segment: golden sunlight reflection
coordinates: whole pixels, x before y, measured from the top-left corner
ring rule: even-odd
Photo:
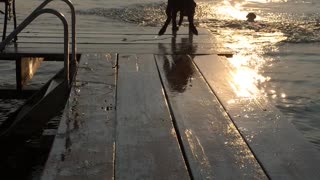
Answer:
[[[231,1],[225,0],[224,0],[223,5],[220,6],[217,11],[221,14],[228,15],[233,18],[237,19],[242,20],[246,19],[246,16],[248,12],[244,11],[241,11],[242,8],[241,7],[242,3],[240,2],[233,2],[231,5]]]
[[[239,97],[245,97],[249,98],[252,97],[252,98],[256,96],[259,92],[258,88],[256,86],[257,82],[265,82],[266,78],[261,75],[257,74],[259,73],[247,67],[237,67],[237,69],[233,72],[231,74],[232,80],[230,83],[230,85]]]
[[[216,10],[212,9],[212,11],[216,11],[220,14],[239,20],[246,20],[246,16],[249,12],[245,10],[244,6],[249,3],[278,3],[287,2],[287,0],[237,0],[224,0],[220,6]],[[261,20],[261,16],[257,16],[256,20]],[[214,8],[214,7],[215,6],[211,7]]]
[[[270,33],[256,32],[248,30],[239,30],[238,32],[230,30],[221,31],[222,37],[227,37],[224,46],[229,48],[236,52],[236,53],[232,58],[228,58],[229,62],[231,66],[230,78],[229,84],[235,93],[238,97],[251,98],[255,98],[264,96],[261,87],[262,84],[270,80],[270,77],[264,76],[262,70],[271,60],[265,57],[263,54],[265,52],[265,48],[270,48],[270,42],[273,44],[281,41],[285,38],[282,33]],[[280,97],[285,97],[285,94]]]
[[[274,3],[287,2],[288,2],[288,0],[246,0],[244,1],[249,2],[264,3],[272,3],[270,2]]]

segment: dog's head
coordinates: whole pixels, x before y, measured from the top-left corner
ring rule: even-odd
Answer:
[[[251,22],[255,22],[254,21],[256,17],[256,16],[253,12],[249,12],[251,13],[248,13],[247,17],[246,15],[247,21]]]

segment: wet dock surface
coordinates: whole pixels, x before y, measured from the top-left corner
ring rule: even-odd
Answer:
[[[319,167],[320,157],[319,153],[281,114],[261,96],[247,98],[237,94],[237,85],[234,81],[235,71],[226,58],[233,53],[215,42],[214,38],[204,29],[199,29],[199,36],[189,35],[186,28],[182,28],[175,37],[168,31],[167,35],[157,37],[158,28],[119,23],[113,20],[91,16],[80,16],[77,27],[78,52],[81,56],[76,77],[51,150],[41,178],[45,180],[58,179],[304,179],[319,179],[320,175]],[[0,56],[4,59],[16,55],[26,57],[61,56],[63,51],[62,30],[48,17],[22,32],[19,36],[18,45],[10,44]]]
[[[276,109],[270,106],[262,99],[249,99],[236,96],[228,83],[232,83],[232,77],[233,70],[228,65],[225,57],[214,55],[188,55],[138,54],[91,53],[82,55],[77,76],[52,149],[44,172],[43,179],[189,179],[300,179],[304,177],[315,179],[319,178],[318,170],[319,154],[313,146],[305,140],[291,124],[281,117]]]

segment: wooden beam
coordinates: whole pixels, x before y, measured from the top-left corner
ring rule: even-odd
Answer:
[[[78,44],[78,54],[87,53],[102,52],[106,50],[106,49],[110,52],[119,53],[142,54],[199,54],[228,54],[232,55],[234,53],[230,49],[222,47],[212,43],[202,44],[186,44],[178,42],[174,45],[170,42],[166,43],[152,43],[148,44],[144,43],[112,43],[92,44],[88,43],[82,44]],[[3,59],[7,57],[11,57],[16,54],[20,55],[21,54],[25,56],[35,54],[43,56],[50,54],[63,54],[63,46],[60,42],[58,44],[46,42],[42,44],[40,43],[26,43],[20,42],[17,48],[11,47],[13,46],[8,46],[4,52],[0,54],[0,59]],[[191,45],[194,51],[189,52]]]
[[[103,53],[95,53],[93,54],[84,54],[81,58],[79,66],[78,75],[76,80],[73,84],[70,97],[66,107],[56,136],[43,173],[42,179],[48,180],[67,179],[72,179],[76,180],[81,179],[114,179],[115,128],[115,71],[114,64],[116,56]],[[99,82],[94,80],[94,74],[99,74]]]
[[[122,54],[119,58],[119,69],[117,93],[117,128],[116,132],[117,136],[116,145],[116,179],[189,179],[189,177],[177,139],[163,91],[155,63],[153,55],[126,55]]]
[[[195,67],[191,59],[195,56],[181,55],[174,55],[172,56],[156,56],[158,66],[168,99],[180,137],[182,141],[183,145],[192,173],[194,179],[267,179],[267,177],[234,125],[200,74]]]
[[[311,143],[307,142],[298,131],[286,118],[283,114],[270,103],[254,84],[250,84],[249,89],[247,83],[245,87],[240,86],[242,82],[236,81],[240,78],[237,75],[237,69],[232,66],[225,57],[220,57],[213,55],[208,56],[197,56],[194,60],[204,77],[218,97],[220,101],[226,109],[255,155],[267,172],[271,179],[286,179],[295,180],[307,178],[308,179],[319,179],[320,175],[320,154]],[[244,80],[248,83],[248,78]]]

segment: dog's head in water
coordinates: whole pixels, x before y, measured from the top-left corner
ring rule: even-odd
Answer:
[[[246,17],[248,22],[254,22],[254,21],[256,17],[255,13],[251,12],[249,13],[248,13]]]

